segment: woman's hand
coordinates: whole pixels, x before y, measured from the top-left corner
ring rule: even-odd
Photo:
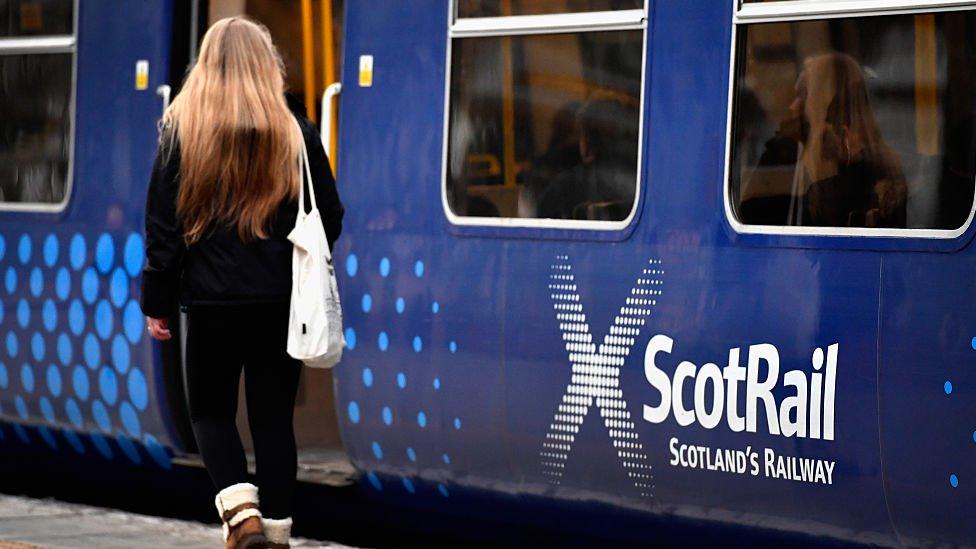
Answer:
[[[159,319],[147,317],[147,328],[151,337],[160,341],[165,341],[171,339],[172,336],[168,327],[168,319]]]

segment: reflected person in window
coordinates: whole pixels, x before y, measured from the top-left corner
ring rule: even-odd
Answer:
[[[539,208],[539,216],[556,219],[572,219],[617,221],[625,219],[632,208],[636,187],[637,144],[639,111],[636,99],[611,92],[598,92],[580,108],[577,117],[579,136],[580,164],[556,177],[543,194]]]
[[[780,224],[795,225],[840,227],[906,227],[907,184],[898,157],[884,139],[871,105],[863,68],[850,55],[832,52],[807,58],[796,84],[796,97],[790,106],[790,117],[783,121],[775,136],[767,143],[758,167],[794,165],[788,204],[766,198],[762,202],[743,200],[742,218],[746,223]],[[770,177],[770,170],[757,169],[747,187],[763,187],[762,182],[754,180]]]
[[[804,196],[803,225],[905,228],[906,224],[906,206],[907,184],[897,156],[884,140],[872,108],[862,68],[852,57],[837,52],[808,58],[801,79],[805,80],[806,94],[804,111],[809,124],[809,133],[800,159],[801,169],[809,183]]]

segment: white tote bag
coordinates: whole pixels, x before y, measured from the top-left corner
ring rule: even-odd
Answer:
[[[299,208],[295,226],[288,236],[294,247],[292,265],[292,288],[287,345],[288,354],[310,367],[331,368],[339,362],[345,343],[342,327],[342,315],[332,257],[313,190],[307,149],[302,135],[301,143]],[[305,191],[306,184],[311,203],[311,211],[306,214]]]

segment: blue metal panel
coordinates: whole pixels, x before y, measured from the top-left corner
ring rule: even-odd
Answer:
[[[807,239],[828,249],[810,249],[782,237],[756,237],[747,242],[731,233],[722,206],[731,4],[673,1],[651,3],[643,174],[646,199],[635,231],[623,242],[600,242],[581,231],[457,228],[445,221],[440,200],[447,2],[378,2],[347,8],[339,171],[340,190],[349,212],[337,253],[348,326],[357,341],[335,373],[344,440],[375,493],[421,505],[486,488],[536,505],[557,506],[569,499],[580,510],[607,503],[660,516],[704,517],[877,542],[894,540],[885,504],[877,432],[877,324],[881,257],[847,242]],[[769,343],[778,348],[782,373],[797,369],[809,375],[813,349],[839,343],[835,441],[770,435],[762,422],[758,433],[733,433],[724,422],[714,429],[642,421],[642,405],[659,398],[644,376],[642,352],[653,334],[673,337],[676,351],[664,368],[671,372],[679,360],[725,365],[730,348],[741,347],[744,365],[748,344]],[[580,425],[556,487],[545,474],[543,445],[573,376],[548,285],[555,264],[571,266],[592,336],[600,342],[650,260],[662,261],[663,291],[618,374],[624,401],[645,458],[620,457],[602,411],[592,406]],[[781,455],[836,462],[830,485],[718,472],[672,466],[670,438],[715,449],[771,449]],[[358,55],[375,56],[373,87],[357,87]],[[653,486],[641,488],[627,472],[646,472],[632,464],[638,461],[651,465]],[[789,394],[782,385],[773,391],[778,403]],[[418,277],[411,266],[423,260],[425,273]],[[401,390],[395,382],[401,371],[408,383]],[[426,413],[426,428],[416,421],[419,409]],[[389,337],[384,351],[378,340],[381,330]],[[389,258],[391,269],[383,276],[383,257]],[[411,346],[415,335],[423,341],[419,351]],[[398,314],[396,297],[409,305]]]
[[[447,238],[439,191],[447,5],[440,1],[410,2],[383,2],[364,9],[348,5],[345,23],[346,37],[338,169],[339,191],[348,212],[336,253],[347,328],[347,341],[353,341],[336,370],[336,390],[342,436],[353,463],[367,471],[370,483],[387,496],[444,498],[450,494],[443,481],[456,474],[487,479],[508,478],[507,460],[494,450],[502,443],[504,382],[500,375],[501,326],[485,319],[501,317],[502,257],[485,257],[480,250],[456,246]],[[373,88],[356,86],[359,55],[374,55],[375,63]],[[422,485],[419,476],[432,482]]]
[[[142,222],[145,192],[156,144],[156,123],[161,113],[161,100],[152,92],[167,76],[169,59],[170,1],[80,2],[77,38],[76,114],[73,191],[67,208],[59,214],[0,213],[0,232],[4,244],[0,267],[9,283],[2,295],[4,344],[0,401],[4,419],[18,424],[2,443],[47,446],[64,451],[169,468],[167,448],[177,444],[167,419],[157,351],[145,335],[144,320],[138,308],[138,278],[143,262]],[[141,59],[150,61],[149,90],[135,91],[135,62]],[[36,279],[40,291],[31,291]]]
[[[976,525],[971,519],[976,508],[976,398],[973,391],[976,386],[976,311],[972,305],[976,290],[976,265],[970,248],[963,252],[947,256],[935,254],[886,255],[884,261],[884,292],[881,311],[882,332],[879,371],[881,406],[881,430],[888,501],[896,528],[906,543],[915,544],[927,539],[947,543],[969,545],[976,539]]]

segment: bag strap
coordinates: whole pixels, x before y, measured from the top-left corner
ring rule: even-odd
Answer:
[[[301,156],[299,160],[300,191],[299,194],[299,211],[301,215],[307,215],[305,209],[305,187],[307,185],[313,212],[317,207],[312,181],[310,165],[308,157],[307,147],[305,143],[304,134],[300,125],[297,119],[294,120],[299,133],[301,148]]]

